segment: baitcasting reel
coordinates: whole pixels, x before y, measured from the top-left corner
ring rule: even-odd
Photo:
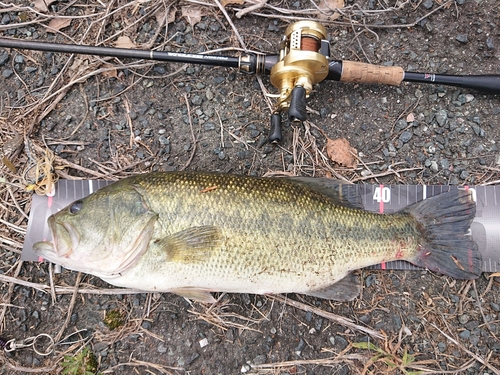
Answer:
[[[271,84],[278,89],[277,102],[274,112],[271,116],[271,126],[268,141],[272,143],[276,143],[282,140],[281,127],[282,112],[287,111],[289,120],[293,122],[305,121],[307,117],[306,106],[306,100],[313,89],[313,85],[322,81],[326,78],[329,72],[330,45],[326,39],[326,30],[320,23],[313,21],[299,21],[288,26],[280,44],[279,59],[277,63],[272,66],[270,73]]]

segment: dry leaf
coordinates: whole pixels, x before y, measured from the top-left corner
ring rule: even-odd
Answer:
[[[162,27],[171,23],[175,21],[175,19],[176,9],[169,8],[168,10],[161,9],[155,13],[155,17],[157,22],[160,27]],[[168,11],[168,15],[166,16],[167,11]],[[166,24],[165,22],[166,19]]]
[[[244,4],[245,1],[243,0],[222,0],[221,3],[223,7],[227,7],[225,6],[232,4],[240,5]]]
[[[138,47],[131,41],[131,40],[128,36],[120,36],[115,43],[115,47],[120,48],[133,49]]]
[[[196,24],[201,21],[202,13],[201,9],[191,6],[185,6],[181,8],[182,13],[182,17],[185,17],[191,25],[192,27]]]
[[[350,146],[349,142],[344,138],[340,138],[334,140],[327,138],[326,151],[328,156],[333,162],[346,167],[351,168],[355,168],[357,165],[357,160],[355,156],[357,154],[357,150]]]
[[[73,62],[69,69],[70,72],[72,77],[78,76],[85,72],[89,64],[88,59],[87,57],[77,56],[73,59]]]
[[[111,69],[100,73],[105,77],[110,78],[114,78],[118,79],[118,73],[117,69]],[[102,67],[105,68],[112,68],[113,66],[114,65],[107,64],[103,64]]]
[[[64,28],[69,26],[71,23],[71,19],[69,18],[61,18],[55,17],[57,18],[54,18],[49,22],[48,27],[49,29],[46,31],[51,32],[58,31]]]
[[[47,12],[48,10],[48,6],[56,1],[57,0],[35,0],[34,3],[34,8],[42,12]]]
[[[339,9],[340,9],[344,7],[344,0],[321,0],[318,6],[321,12],[319,12],[318,17],[319,19],[323,19],[334,20],[340,17],[340,14],[334,10]]]

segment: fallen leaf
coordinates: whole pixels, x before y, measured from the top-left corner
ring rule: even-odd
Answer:
[[[191,6],[185,6],[181,8],[182,16],[183,17],[187,19],[189,23],[193,26],[199,22],[201,21],[202,13],[201,9]]]
[[[175,19],[176,9],[170,8],[166,10],[162,9],[161,9],[155,13],[155,17],[157,22],[160,27],[167,25],[175,21]],[[165,22],[166,19],[166,24]]]
[[[245,1],[243,0],[222,0],[221,3],[223,7],[227,7],[225,6],[232,4],[240,5],[244,4]]]
[[[48,10],[48,6],[56,1],[57,0],[35,0],[34,3],[34,8],[38,10],[43,12],[47,12]]]
[[[117,69],[111,69],[100,73],[105,77],[110,78],[114,78],[118,79],[118,73]],[[105,68],[112,68],[113,66],[114,65],[107,64],[103,64],[102,67]]]
[[[327,154],[331,161],[345,167],[351,168],[355,168],[357,165],[357,160],[355,156],[357,154],[357,150],[350,146],[349,142],[344,138],[340,138],[334,140],[327,138],[326,149]]]
[[[62,18],[56,17],[51,20],[48,25],[48,30],[46,31],[51,32],[58,31],[64,28],[69,26],[71,23],[71,19],[69,18]]]
[[[318,7],[320,11],[318,15],[318,19],[323,19],[334,20],[340,17],[340,14],[334,10],[340,9],[344,7],[344,0],[321,0],[319,4],[318,3]]]
[[[132,49],[137,48],[137,47],[128,36],[120,36],[115,43],[115,47],[120,48]]]
[[[72,77],[75,77],[84,75],[88,69],[89,65],[88,57],[82,56],[76,56],[73,61],[73,63],[69,68],[70,73]]]

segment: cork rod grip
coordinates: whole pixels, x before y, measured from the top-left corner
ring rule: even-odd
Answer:
[[[404,80],[404,72],[401,67],[389,66],[381,66],[350,61],[342,61],[342,72],[340,81],[347,82],[363,83],[384,84],[397,86]]]

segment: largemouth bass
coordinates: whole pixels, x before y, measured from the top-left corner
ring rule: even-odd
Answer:
[[[360,286],[352,277],[351,271],[383,262],[399,259],[458,279],[473,279],[481,274],[481,257],[476,244],[467,234],[475,214],[475,204],[465,190],[453,190],[414,204],[395,214],[380,215],[357,208],[341,195],[343,189],[326,179],[298,178],[263,178],[192,172],[158,172],[125,178],[71,204],[47,219],[54,241],[36,243],[33,248],[41,257],[70,269],[95,275],[113,285],[153,292],[170,292],[205,302],[215,301],[210,292],[227,292],[265,294],[294,292],[334,300],[351,300],[358,295]]]

